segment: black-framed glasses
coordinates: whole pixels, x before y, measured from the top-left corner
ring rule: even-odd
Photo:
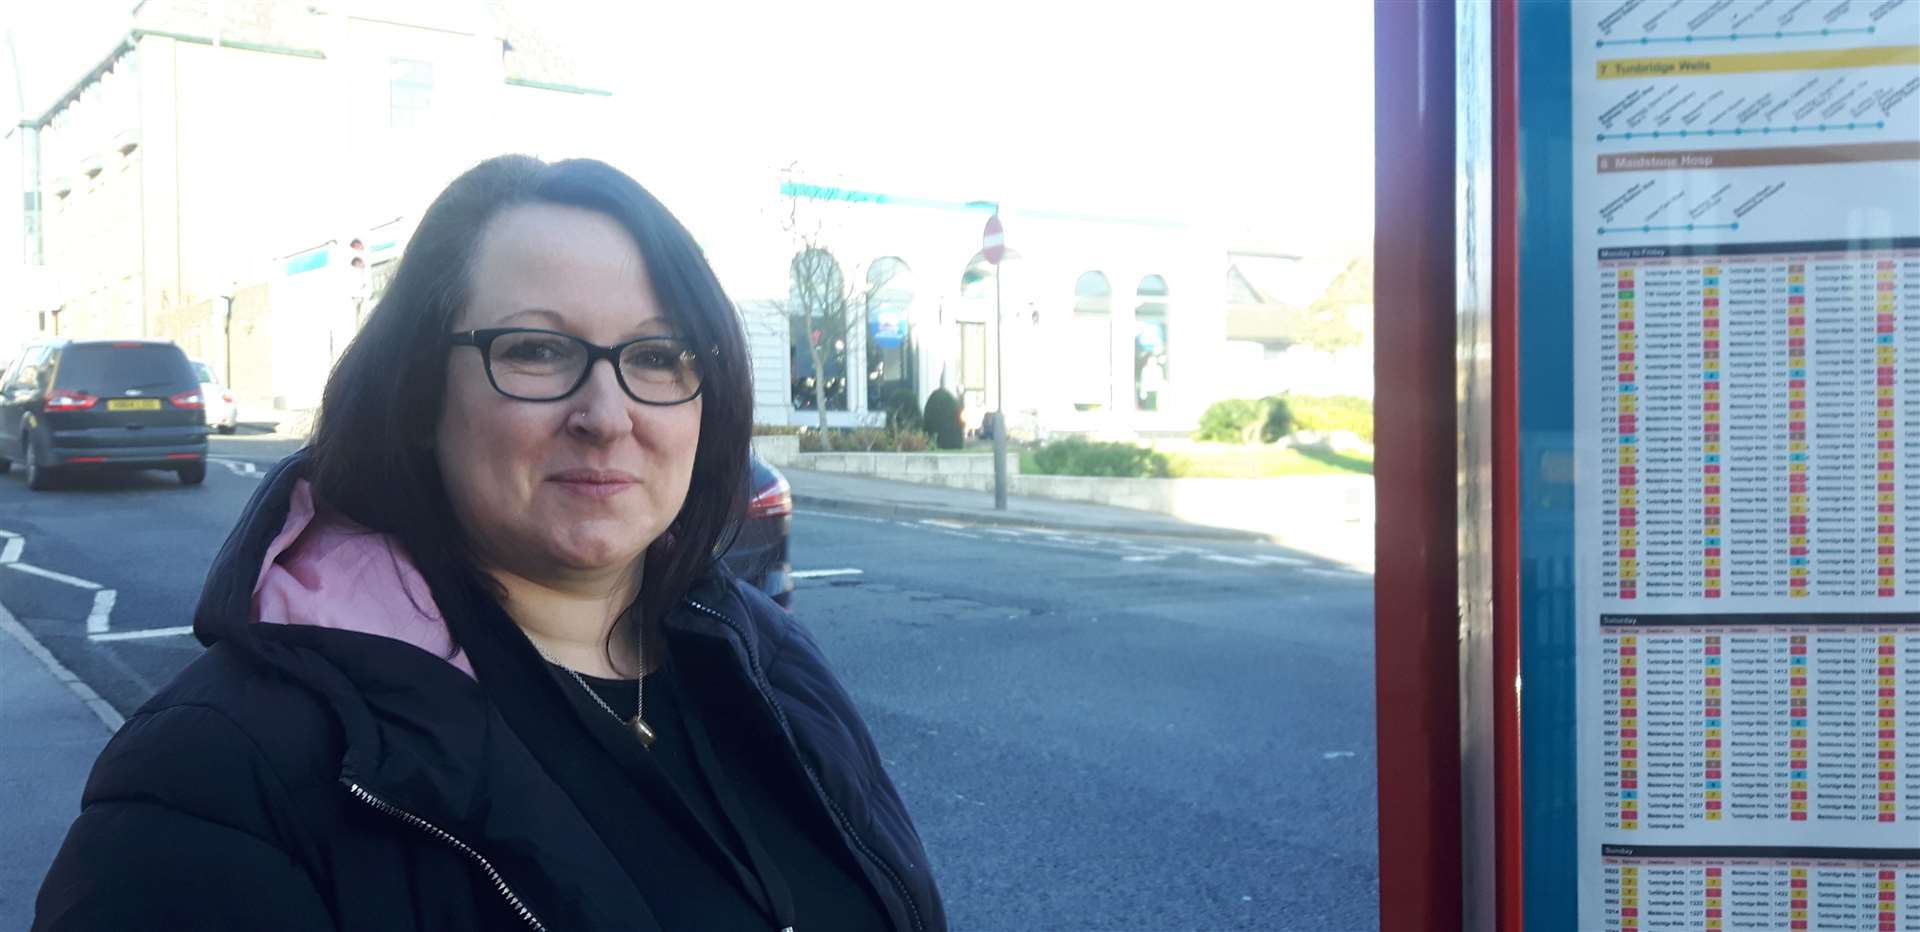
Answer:
[[[587,380],[595,361],[608,359],[624,392],[639,403],[666,407],[689,402],[700,394],[702,384],[699,355],[684,341],[670,336],[641,337],[612,346],[601,346],[566,333],[535,328],[488,328],[449,334],[452,345],[478,347],[491,385],[500,394],[516,400],[543,402],[563,400],[576,392]]]

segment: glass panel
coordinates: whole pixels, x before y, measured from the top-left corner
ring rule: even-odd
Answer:
[[[898,407],[919,407],[917,369],[909,313],[914,294],[910,268],[900,258],[888,256],[877,260],[870,266],[867,276],[870,290],[866,352],[868,385],[867,406],[870,411],[888,412]]]
[[[60,388],[83,391],[98,395],[120,394],[137,389],[157,394],[169,389],[197,387],[198,382],[182,351],[173,346],[143,344],[127,346],[100,344],[84,344],[71,347],[65,352],[58,367],[57,380]]]
[[[434,84],[432,63],[405,59],[392,59],[389,83],[390,126],[394,128],[408,128],[425,125],[427,111],[431,108]]]
[[[1134,350],[1134,384],[1136,410],[1159,411],[1161,394],[1165,388],[1168,376],[1167,313],[1165,304],[1142,304],[1136,311]]]

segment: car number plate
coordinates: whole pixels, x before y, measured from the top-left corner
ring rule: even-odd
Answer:
[[[108,411],[145,411],[158,410],[162,407],[160,400],[156,398],[146,398],[142,399],[117,399],[109,400],[106,406]]]

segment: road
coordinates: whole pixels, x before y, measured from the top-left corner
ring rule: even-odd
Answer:
[[[874,517],[808,507],[794,518],[794,566],[815,575],[801,581],[795,605],[855,695],[923,834],[956,929],[1375,929],[1377,923],[1370,577],[1267,545],[1109,536]],[[122,714],[132,711],[200,650],[192,637],[167,631],[188,624],[205,568],[258,482],[256,471],[283,447],[244,437],[215,439],[216,464],[203,487],[185,488],[163,473],[87,480],[50,493],[28,493],[17,473],[0,479],[0,529],[20,536],[0,581],[0,603],[62,663]],[[52,813],[0,833],[15,850],[50,856],[71,813]],[[38,880],[20,867],[0,870],[0,924],[13,925]],[[70,781],[76,799],[85,762],[71,772],[36,775],[41,781]],[[0,812],[19,812],[18,800],[0,799]]]

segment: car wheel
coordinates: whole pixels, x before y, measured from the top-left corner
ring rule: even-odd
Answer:
[[[206,462],[202,461],[178,468],[178,474],[181,482],[186,485],[198,485],[204,482],[207,472]]]
[[[226,435],[231,435],[235,433],[237,425],[229,423],[218,426],[216,430],[219,434]]]
[[[12,468],[12,460],[0,456],[0,475],[8,474]]]
[[[47,490],[52,487],[54,477],[52,470],[41,463],[41,454],[32,435],[28,435],[24,444],[24,466],[26,481],[29,489],[37,491]]]

